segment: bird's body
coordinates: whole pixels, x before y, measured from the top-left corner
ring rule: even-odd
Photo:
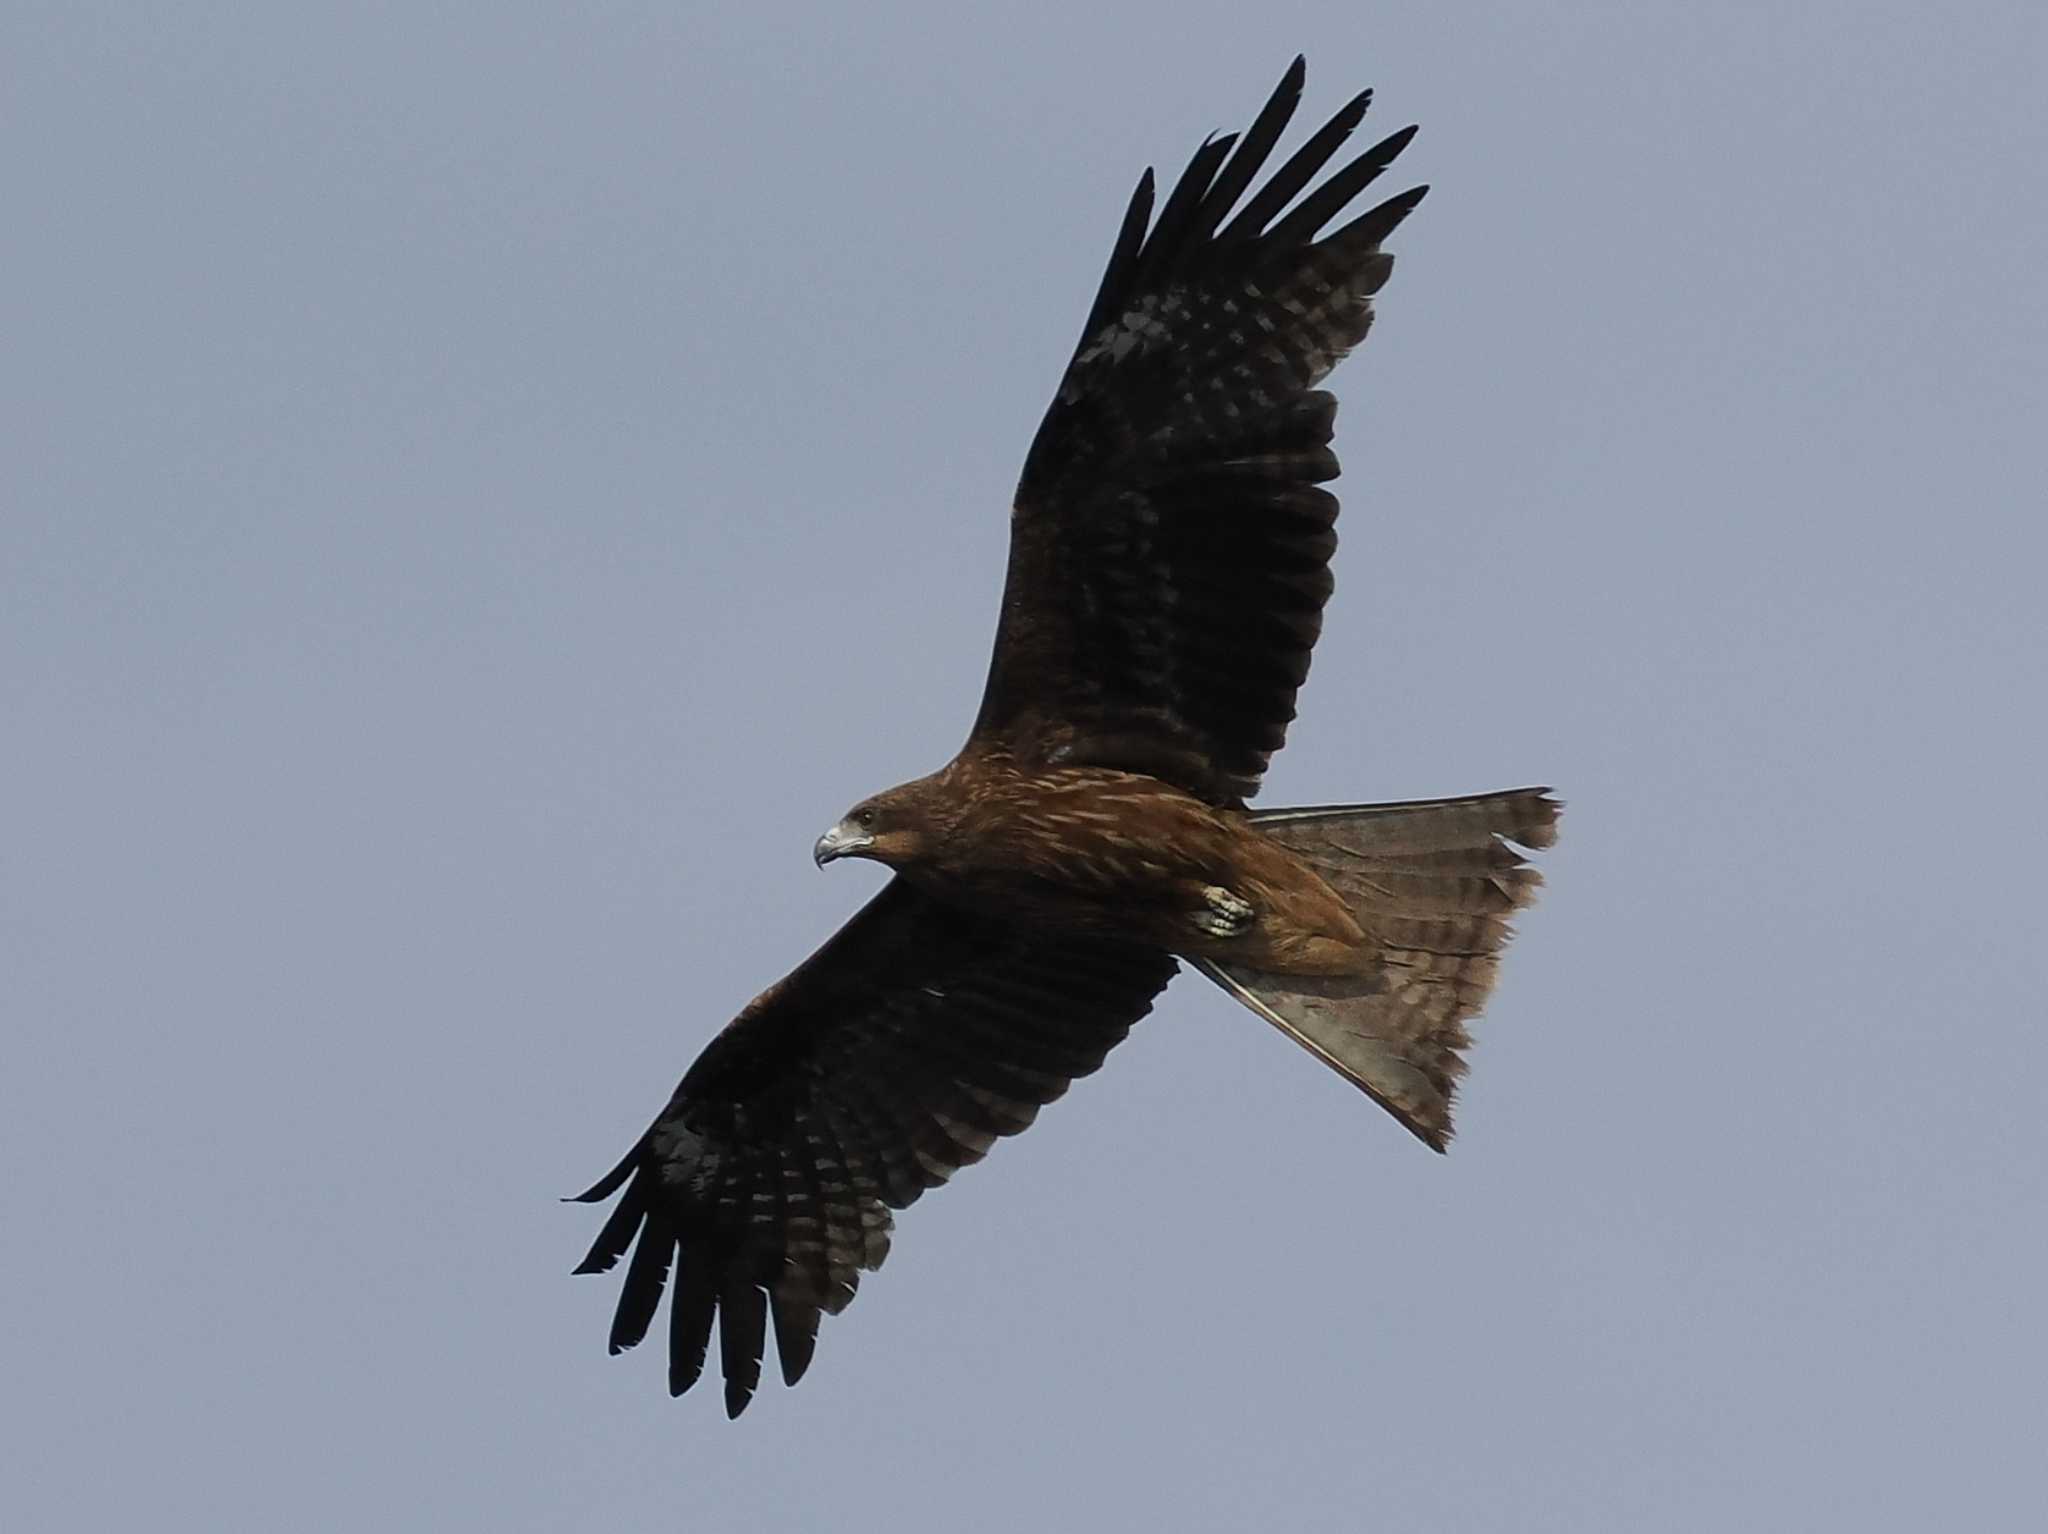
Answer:
[[[1423,197],[1415,187],[1323,232],[1409,142],[1405,128],[1315,182],[1367,110],[1360,94],[1255,187],[1300,97],[1299,58],[1247,132],[1205,141],[1156,214],[1149,170],[1131,200],[1086,324],[1030,449],[1013,504],[1008,575],[987,686],[966,746],[945,768],[863,801],[818,841],[815,858],[871,857],[898,875],[813,956],[758,997],[712,1040],[628,1155],[582,1199],[620,1198],[578,1271],[607,1271],[630,1253],[610,1336],[613,1352],[641,1342],[670,1291],[669,1386],[677,1394],[700,1378],[715,1327],[731,1414],[754,1395],[771,1325],[788,1384],[809,1367],[821,1315],[840,1311],[888,1252],[893,1216],[1099,1067],[1185,960],[1379,1103],[1427,1145],[1444,1149],[1470,1019],[1490,991],[1511,915],[1539,882],[1518,849],[1550,845],[1557,807],[1540,788],[1456,799],[1274,810],[1248,807],[1287,731],[1333,585],[1335,398],[1316,386],[1365,335],[1393,260],[1380,245]]]
[[[1374,959],[1365,934],[1340,897],[1299,857],[1260,833],[1244,811],[1210,804],[1170,783],[1143,774],[1088,766],[1024,767],[1002,755],[976,753],[870,801],[892,826],[915,821],[919,835],[884,839],[883,861],[938,899],[986,914],[1082,935],[1141,941],[1182,957],[1226,959],[1274,972],[1321,975],[1359,972]]]

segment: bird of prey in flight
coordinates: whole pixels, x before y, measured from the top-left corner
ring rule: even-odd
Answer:
[[[1152,172],[1139,179],[1075,350],[1027,455],[1012,509],[1007,579],[986,689],[965,746],[938,771],[861,800],[815,843],[816,862],[869,857],[895,870],[891,882],[816,953],[745,1008],[702,1052],[647,1132],[582,1201],[620,1198],[577,1272],[606,1272],[630,1252],[609,1340],[614,1353],[642,1341],[669,1290],[668,1380],[677,1395],[699,1379],[716,1328],[729,1415],[755,1394],[771,1324],[784,1380],[793,1385],[811,1363],[821,1314],[840,1312],[890,1249],[892,1215],[1015,1132],[1106,1058],[1185,961],[1350,1081],[1430,1147],[1444,1149],[1470,1019],[1490,991],[1510,918],[1539,884],[1520,851],[1552,843],[1558,807],[1544,789],[1399,803],[1250,810],[1271,756],[1283,743],[1332,587],[1335,398],[1317,386],[1365,337],[1392,263],[1382,244],[1424,197],[1418,186],[1338,222],[1413,137],[1404,127],[1317,181],[1365,115],[1371,93],[1358,95],[1261,182],[1259,176],[1299,101],[1305,67],[1298,58],[1247,131],[1204,141],[1155,215]]]

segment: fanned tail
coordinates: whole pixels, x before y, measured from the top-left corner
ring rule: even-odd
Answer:
[[[1379,962],[1362,975],[1315,977],[1282,975],[1215,961],[1194,961],[1208,976],[1369,1094],[1426,1144],[1442,1152],[1452,1134],[1452,1098],[1470,1040],[1465,1024],[1483,1005],[1494,984],[1512,913],[1532,902],[1542,878],[1518,850],[1552,846],[1560,807],[1545,788],[1534,788],[1454,799],[1255,811],[1250,818],[1261,833],[1298,855],[1340,895],[1380,950]]]

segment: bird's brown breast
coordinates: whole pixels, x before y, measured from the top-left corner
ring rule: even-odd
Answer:
[[[943,898],[1014,920],[1117,937],[1189,956],[1226,957],[1251,965],[1303,973],[1345,973],[1363,962],[1364,935],[1334,892],[1294,855],[1257,832],[1242,812],[1217,808],[1155,778],[1097,768],[1063,767],[1036,772],[1002,768],[954,776],[952,826],[926,859],[902,871]],[[1250,906],[1250,920],[1217,919],[1235,900]]]

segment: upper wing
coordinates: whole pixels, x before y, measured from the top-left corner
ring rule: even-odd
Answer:
[[[1378,248],[1427,190],[1404,191],[1318,241],[1318,234],[1408,143],[1409,127],[1360,154],[1284,213],[1362,120],[1371,92],[1356,97],[1267,180],[1226,225],[1297,105],[1304,71],[1299,57],[1249,131],[1204,143],[1150,227],[1152,172],[1146,171],[1131,202],[1080,343],[1030,450],[1015,501],[1007,582],[990,676],[974,734],[1015,754],[1147,771],[1215,802],[1240,802],[1255,792],[1271,753],[1282,745],[1330,591],[1336,498],[1318,487],[1339,472],[1329,443],[1336,402],[1313,386],[1364,336],[1392,259]]]
[[[861,1271],[878,1267],[888,1251],[891,1214],[1032,1121],[1039,1107],[1099,1066],[1174,973],[1175,960],[1155,950],[1023,932],[943,906],[896,879],[801,967],[749,1005],[693,1063],[666,1109],[628,1155],[583,1201],[625,1192],[577,1273],[607,1271],[633,1246],[610,1338],[613,1353],[640,1342],[655,1316],[672,1262],[677,1266],[669,1342],[669,1390],[680,1395],[701,1373],[715,1314],[719,1315],[726,1408],[735,1417],[756,1389],[771,1315],[785,1380],[793,1385],[810,1362],[820,1311],[837,1312],[851,1299]]]

